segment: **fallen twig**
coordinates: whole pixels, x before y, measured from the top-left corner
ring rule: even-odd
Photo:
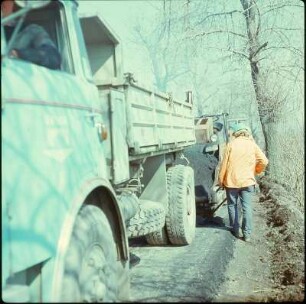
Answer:
[[[274,289],[269,288],[271,289],[264,289],[258,290],[254,290],[253,293],[264,292],[272,292],[270,291],[275,292],[277,291]]]

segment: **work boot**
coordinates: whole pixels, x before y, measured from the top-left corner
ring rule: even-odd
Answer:
[[[251,240],[250,236],[244,236],[244,241],[246,242],[250,242]]]
[[[242,232],[241,234],[240,230],[231,230],[232,235],[236,237],[236,238],[240,238],[243,237]]]

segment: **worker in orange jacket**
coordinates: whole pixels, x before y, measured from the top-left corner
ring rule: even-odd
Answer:
[[[232,233],[238,238],[240,237],[239,228],[238,200],[240,199],[242,207],[243,218],[242,221],[242,229],[244,240],[249,243],[252,230],[252,198],[254,194],[256,182],[255,175],[261,174],[265,169],[268,163],[268,159],[255,142],[248,127],[243,124],[239,123],[234,127],[232,140],[227,144],[221,164],[218,178],[219,186],[226,189],[229,220]]]

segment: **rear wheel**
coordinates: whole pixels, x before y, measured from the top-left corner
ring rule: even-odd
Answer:
[[[186,245],[191,243],[194,238],[195,234],[196,211],[194,185],[194,170],[190,167],[181,165],[177,165],[168,169],[167,174],[167,179],[168,197],[169,203],[168,212],[166,216],[166,227],[168,236],[171,243],[177,245]]]
[[[61,297],[61,302],[103,302],[116,301],[119,293],[118,272],[120,268],[117,261],[117,256],[115,243],[108,219],[105,215],[98,207],[90,205],[84,205],[79,212],[75,222],[68,250],[66,255]]]
[[[170,242],[167,233],[166,227],[165,226],[159,230],[146,235],[146,240],[148,244],[153,245],[161,246],[164,245],[168,245]]]
[[[131,237],[136,237],[148,235],[150,233],[160,230],[163,226],[165,222],[165,211],[162,205],[158,203],[152,201],[146,200],[140,200],[139,210],[134,217],[127,221],[127,225],[128,237],[133,238]]]

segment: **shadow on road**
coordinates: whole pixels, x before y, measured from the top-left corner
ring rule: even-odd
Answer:
[[[230,227],[227,225],[225,223],[223,218],[219,216],[211,217],[205,217],[197,216],[196,223],[196,227],[199,228],[211,228],[225,230],[230,231]]]
[[[226,225],[223,218],[219,216],[211,217],[207,217],[197,216],[196,219],[196,227],[199,228],[208,228],[219,229],[223,230],[230,231],[230,227]],[[142,237],[138,237],[130,239],[129,240],[129,246],[132,247],[154,247],[154,245],[152,245],[148,244],[144,236],[140,236]],[[182,245],[174,245],[171,244],[167,245],[163,245],[163,247],[174,247],[176,246],[180,247]]]
[[[140,300],[137,300],[138,303],[144,302],[155,303],[167,303],[165,302],[172,303],[177,302],[198,303],[211,302],[212,299],[208,299],[203,296],[203,297],[184,296],[180,296],[176,297],[172,295],[167,295],[169,296],[156,297],[148,298],[144,298]],[[134,301],[130,301],[127,303],[135,303]]]

